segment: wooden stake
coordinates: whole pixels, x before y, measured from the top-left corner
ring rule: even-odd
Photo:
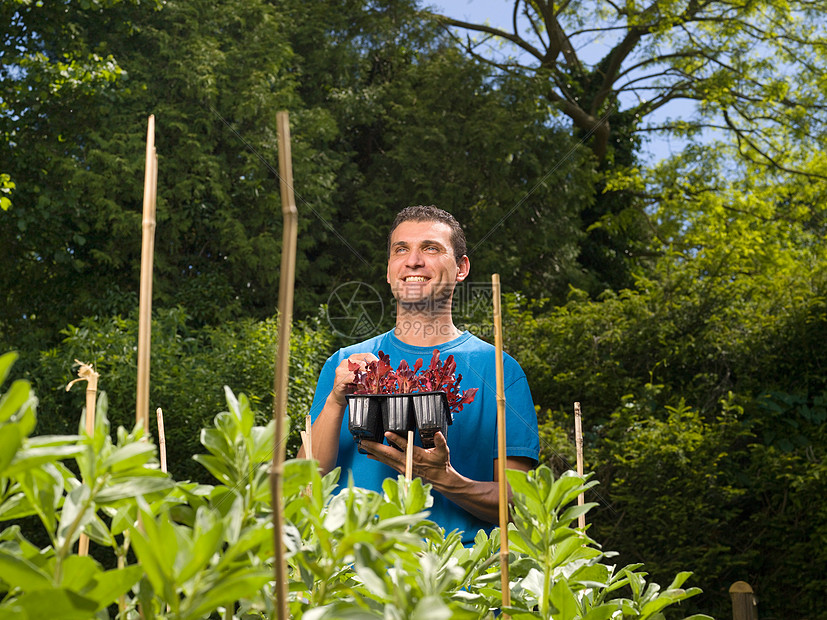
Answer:
[[[159,406],[156,410],[158,432],[159,438],[158,442],[161,470],[165,473],[167,473],[167,468],[165,444],[165,436],[163,414],[162,410]]]
[[[412,478],[413,452],[414,442],[414,434],[413,430],[407,430],[406,461],[405,477],[409,482]]]
[[[308,414],[305,419],[305,430],[301,432],[302,442],[304,449],[305,458],[309,460],[313,459],[311,427],[312,428],[311,416]]]
[[[283,464],[285,459],[285,420],[287,409],[287,393],[289,374],[289,358],[295,270],[298,216],[293,193],[292,162],[288,112],[280,111],[277,116],[280,185],[283,220],[283,237],[279,291],[279,325],[277,358],[276,362],[274,407],[275,427],[273,458],[270,475],[274,533],[274,567],[276,598],[274,613],[279,620],[287,620],[287,571],[282,534],[284,517],[282,503]]]
[[[99,374],[88,364],[83,363],[76,359],[75,362],[79,365],[78,374],[78,378],[69,382],[66,387],[66,391],[69,391],[74,384],[80,381],[87,381],[86,398],[85,429],[86,433],[90,438],[94,436],[96,408],[96,399],[97,385]],[[89,538],[85,533],[81,533],[78,542],[78,556],[84,556],[88,555],[89,545]]]
[[[584,475],[583,452],[583,441],[581,415],[580,402],[574,402],[575,429],[577,472],[580,477]],[[586,524],[585,515],[580,515],[578,519],[578,526],[581,530],[585,530]],[[583,506],[585,502],[584,493],[581,493],[578,497],[578,505]]]
[[[496,363],[496,387],[498,448],[498,459],[497,464],[499,499],[499,523],[501,540],[500,555],[502,602],[503,607],[510,606],[510,596],[508,554],[508,488],[506,476],[506,440],[504,379],[500,283],[499,274],[492,274],[492,283]],[[505,613],[501,616],[505,619],[511,617]]]
[[[149,431],[149,385],[152,297],[152,278],[154,251],[154,238],[156,222],[155,214],[157,182],[157,156],[154,143],[154,134],[155,122],[154,115],[150,115],[148,119],[145,165],[145,175],[143,205],[141,267],[140,284],[137,383],[136,408],[136,424],[142,424],[146,436]]]

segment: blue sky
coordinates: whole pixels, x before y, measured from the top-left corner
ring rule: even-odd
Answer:
[[[511,30],[512,13],[514,4],[513,0],[422,0],[422,5],[434,7],[450,17],[471,22],[483,23],[487,21],[491,26],[500,27],[506,30]],[[642,146],[644,159],[655,161],[667,156],[672,152],[678,152],[685,145],[682,141],[674,139],[669,140],[665,137],[649,136],[649,141]],[[654,115],[653,120],[662,120],[669,116],[688,116],[692,110],[691,104],[684,102],[676,102],[667,106]],[[596,45],[594,58],[585,58],[586,62],[594,60],[609,48],[604,45]]]

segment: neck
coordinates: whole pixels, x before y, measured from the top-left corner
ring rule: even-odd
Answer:
[[[397,313],[396,326],[394,332],[395,336],[408,345],[430,347],[446,343],[458,337],[461,333],[453,322],[449,306],[448,311],[436,313],[420,312],[406,308],[402,304],[397,304]]]

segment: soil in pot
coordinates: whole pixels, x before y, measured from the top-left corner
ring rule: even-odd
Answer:
[[[452,422],[450,410],[445,392],[439,392],[426,392],[414,394],[413,398],[414,410],[417,427],[423,448],[434,448],[434,435],[440,430],[447,439],[447,428]]]
[[[378,442],[383,442],[384,434],[381,407],[381,401],[385,399],[382,395],[360,394],[360,395],[346,395],[349,408],[349,418],[348,427],[355,440],[366,439]],[[367,453],[360,449],[359,453]]]
[[[416,429],[416,422],[413,409],[412,398],[411,394],[391,394],[386,396],[382,403],[382,419],[385,432],[390,431],[407,438],[408,431]],[[402,449],[391,443],[394,448]]]

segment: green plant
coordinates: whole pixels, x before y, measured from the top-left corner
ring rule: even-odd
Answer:
[[[110,435],[107,398],[100,394],[94,434],[33,437],[36,401],[27,382],[17,380],[0,400],[0,522],[35,514],[51,541],[43,550],[29,542],[18,524],[8,524],[0,535],[0,614],[4,618],[107,618],[110,610],[120,618],[193,620],[221,615],[240,620],[269,617],[273,610],[273,533],[268,472],[273,448],[273,422],[258,427],[250,399],[224,388],[228,410],[216,415],[212,427],[201,431],[201,441],[208,453],[194,457],[217,479],[217,484],[176,483],[159,469],[154,448],[140,430],[117,429],[115,442]],[[291,616],[310,620],[348,618],[493,618],[502,598],[499,588],[499,530],[478,532],[472,547],[463,547],[460,532],[446,532],[428,519],[431,487],[420,480],[386,479],[381,493],[339,485],[339,469],[322,478],[314,461],[290,460],[284,464],[283,497]],[[658,620],[663,609],[698,592],[680,587],[690,573],[680,573],[671,586],[662,592],[635,566],[618,569],[604,564],[605,555],[588,536],[572,528],[572,521],[592,506],[571,506],[578,494],[594,485],[569,472],[555,480],[547,466],[530,473],[508,472],[514,495],[510,558],[512,605],[507,611],[515,618],[582,620],[615,617]],[[75,555],[73,546],[82,532],[90,537],[95,554],[113,553],[120,567],[106,571],[97,559]],[[0,381],[8,374],[14,355],[0,357]]]
[[[664,617],[661,612],[667,607],[700,593],[699,588],[681,589],[682,585],[692,573],[680,572],[667,589],[662,591],[656,583],[646,584],[646,573],[637,570],[641,565],[631,565],[618,569],[601,561],[615,554],[601,552],[596,542],[572,526],[579,516],[586,513],[597,504],[572,505],[580,494],[592,487],[596,482],[586,482],[570,470],[555,480],[549,467],[542,466],[533,472],[508,471],[507,476],[513,491],[513,520],[510,537],[510,550],[517,554],[509,560],[514,569],[512,584],[513,603],[507,610],[514,620],[540,618],[547,620],[594,620],[618,617],[656,620]],[[708,615],[691,615],[684,620],[710,619]],[[619,596],[626,585],[630,591],[631,596]]]
[[[72,547],[83,531],[98,545],[112,547],[119,556],[125,554],[125,547],[116,541],[116,521],[136,495],[160,496],[173,485],[151,462],[155,447],[140,440],[140,430],[129,434],[119,428],[117,444],[113,444],[108,433],[105,398],[100,398],[94,435],[29,437],[34,428],[36,400],[27,381],[17,380],[0,400],[0,421],[3,440],[0,451],[0,521],[33,515],[38,517],[50,539],[52,546],[42,550],[31,544],[15,524],[0,532],[0,591],[4,593],[0,613],[5,618],[29,618],[59,615],[63,618],[87,618],[103,610],[139,580],[142,572],[138,565],[105,571],[95,559],[73,555]],[[0,360],[0,383],[6,376],[16,356],[7,353]],[[78,479],[62,461],[72,457],[83,478]],[[112,517],[112,530],[97,511]]]

